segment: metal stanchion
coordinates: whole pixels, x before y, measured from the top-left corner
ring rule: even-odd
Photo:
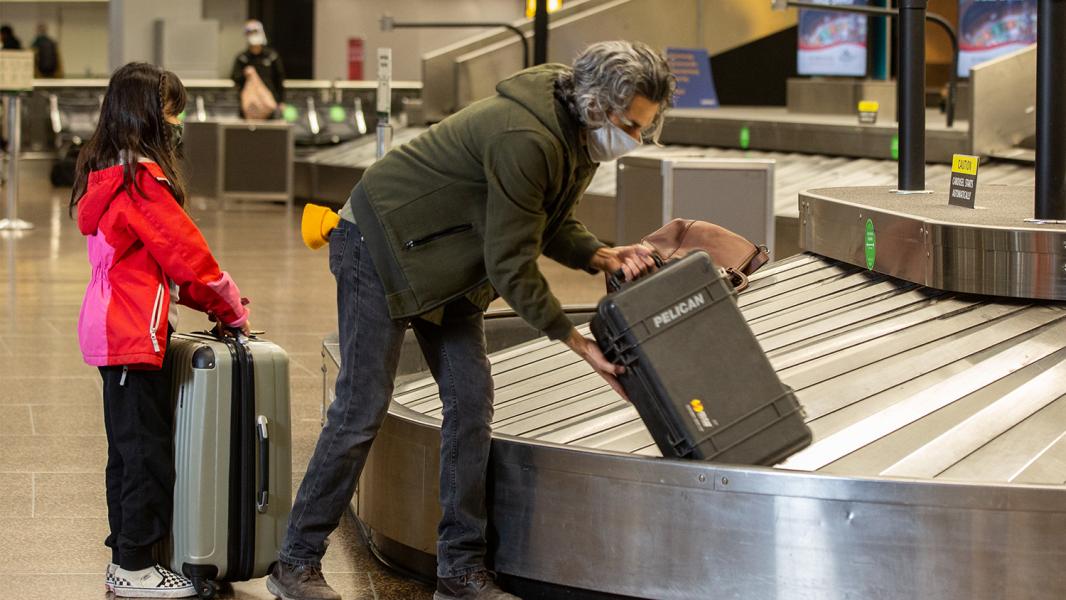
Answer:
[[[32,229],[34,224],[18,218],[18,192],[19,184],[18,161],[21,144],[20,116],[21,108],[21,99],[18,94],[10,94],[8,103],[7,120],[9,137],[7,150],[8,162],[6,217],[0,221],[0,231],[20,231]]]
[[[898,177],[898,193],[925,193],[925,68],[926,64],[925,49],[925,21],[927,0],[902,0],[900,4],[900,15],[898,21],[898,70],[899,141],[900,151]]]
[[[388,152],[392,145],[393,130],[390,122],[391,114],[391,80],[392,76],[391,59],[391,48],[378,48],[378,72],[377,109],[377,123],[376,132],[377,136],[376,157],[380,159]]]
[[[1035,218],[1044,221],[1066,221],[1066,141],[1062,138],[1066,127],[1066,80],[1061,73],[1066,66],[1066,0],[1040,0],[1038,18],[1037,115],[1037,135]]]
[[[549,21],[548,16],[548,0],[537,0],[535,5],[534,28],[534,53],[533,64],[538,65],[546,63],[548,54]]]

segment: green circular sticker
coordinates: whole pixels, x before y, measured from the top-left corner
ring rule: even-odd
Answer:
[[[329,110],[329,118],[331,122],[337,123],[341,123],[345,121],[347,117],[347,113],[345,109],[341,106],[337,105],[332,105]]]
[[[296,121],[298,117],[298,112],[295,106],[290,105],[286,105],[283,110],[282,116],[285,121],[291,123]]]
[[[749,127],[745,126],[740,129],[739,136],[739,142],[741,149],[747,150],[750,146],[751,136]]]
[[[899,138],[897,134],[892,137],[890,148],[890,153],[892,160],[899,160]]]
[[[874,226],[872,219],[867,219],[865,227],[865,255],[867,268],[871,270],[873,269],[875,263],[876,253],[876,242]]]

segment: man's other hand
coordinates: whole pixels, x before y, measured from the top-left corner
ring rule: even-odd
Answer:
[[[597,344],[593,339],[582,336],[576,329],[572,329],[569,336],[562,341],[571,349],[589,363],[598,374],[624,399],[629,400],[616,376],[623,373],[626,369],[607,360]]]

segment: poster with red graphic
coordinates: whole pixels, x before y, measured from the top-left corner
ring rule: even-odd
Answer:
[[[959,0],[959,24],[958,31],[960,51],[958,67],[958,76],[969,77],[971,68],[981,63],[1036,43],[1037,37],[1037,0]]]
[[[802,75],[856,76],[865,76],[867,69],[867,16],[835,11],[804,9],[799,12],[798,29],[798,56],[797,61],[798,73]],[[836,5],[868,5],[867,0],[817,0],[819,4]]]

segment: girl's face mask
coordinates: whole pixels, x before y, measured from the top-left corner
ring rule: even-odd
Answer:
[[[180,153],[183,147],[183,135],[184,127],[182,123],[178,123],[176,124],[167,122],[166,126],[170,128],[170,139],[172,150],[176,153]]]

